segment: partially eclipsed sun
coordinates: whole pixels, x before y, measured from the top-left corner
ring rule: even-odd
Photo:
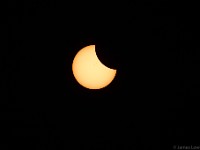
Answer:
[[[79,84],[86,88],[91,89],[99,89],[103,88],[107,86],[112,82],[116,75],[117,70],[116,69],[112,69],[107,67],[103,64],[101,62],[98,58],[95,51],[95,45],[90,45],[83,48],[78,52],[74,58],[72,65],[72,71],[75,78]]]

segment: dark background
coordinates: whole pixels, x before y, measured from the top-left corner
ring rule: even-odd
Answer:
[[[176,3],[167,0],[159,1],[108,2],[82,2],[76,1],[70,2],[47,0],[30,0],[22,1],[8,0],[8,10],[5,14],[6,22],[2,23],[3,42],[9,49],[2,49],[0,54],[1,80],[1,118],[3,143],[4,149],[55,150],[61,149],[88,150],[109,150],[150,149],[154,150],[159,149],[165,150],[173,149],[173,145],[189,145],[198,146],[199,125],[198,120],[199,107],[198,103],[199,95],[199,66],[200,60],[199,44],[198,4]],[[79,49],[91,44],[95,44],[98,57],[107,67],[118,68],[117,76],[109,86],[100,90],[89,90],[82,87],[74,80],[71,69],[72,60]]]

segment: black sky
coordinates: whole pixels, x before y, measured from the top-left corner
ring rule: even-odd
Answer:
[[[200,146],[195,136],[199,133],[198,124],[198,107],[197,102],[199,98],[199,48],[198,11],[196,4],[176,3],[167,0],[159,1],[141,1],[108,3],[98,2],[70,2],[47,0],[32,0],[22,1],[8,0],[8,17],[2,32],[8,45],[8,50],[1,50],[1,78],[2,96],[1,103],[3,107],[1,118],[3,125],[3,134],[4,138],[3,145],[9,149],[15,148],[34,150],[54,149],[95,150],[134,150],[159,149],[166,150],[173,149],[173,145],[188,146],[186,145]],[[95,44],[98,57],[107,66],[118,69],[117,75],[113,82],[106,88],[92,91],[81,87],[74,79],[71,69],[72,60],[79,49],[90,44]]]

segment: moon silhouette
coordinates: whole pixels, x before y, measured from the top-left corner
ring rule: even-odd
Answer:
[[[116,75],[117,70],[115,69],[110,68],[104,65],[98,58],[96,54],[95,47],[95,45],[91,45],[87,46],[78,51],[78,52],[75,56],[72,65],[72,71],[75,78],[78,83],[84,87],[90,89],[99,89],[103,88],[107,86],[112,82]]]

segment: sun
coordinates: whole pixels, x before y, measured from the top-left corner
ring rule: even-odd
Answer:
[[[78,51],[73,60],[72,67],[72,71],[75,78],[78,83],[84,87],[90,89],[99,89],[103,88],[107,86],[112,82],[116,75],[117,71],[116,69],[113,69],[106,66],[99,60],[96,54],[95,47],[95,45],[90,45],[88,46],[87,46]]]

